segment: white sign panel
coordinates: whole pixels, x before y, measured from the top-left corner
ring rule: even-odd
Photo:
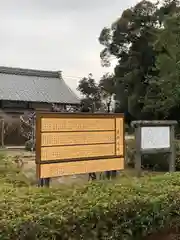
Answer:
[[[169,148],[170,146],[170,127],[168,126],[147,126],[141,128],[141,149],[145,150],[148,149],[158,149]]]

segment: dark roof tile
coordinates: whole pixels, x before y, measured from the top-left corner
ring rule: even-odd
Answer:
[[[0,67],[0,99],[3,100],[24,101],[39,102],[58,103],[79,104],[80,102],[79,98],[76,95],[66,84],[62,78],[61,72],[55,71],[42,71],[30,69],[12,68],[4,67]]]

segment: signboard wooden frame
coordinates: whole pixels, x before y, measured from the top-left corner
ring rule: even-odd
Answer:
[[[135,134],[136,148],[135,167],[137,171],[137,175],[140,176],[141,174],[141,159],[143,154],[149,154],[164,153],[168,153],[169,155],[169,170],[170,172],[174,172],[175,170],[175,153],[174,134],[174,126],[178,123],[175,121],[170,121],[166,120],[164,121],[133,121],[131,125],[135,128]],[[142,134],[141,135],[143,126],[144,127],[169,127],[169,147],[161,148],[158,147],[156,148],[143,149],[142,146],[142,138],[141,140]]]
[[[124,126],[124,118],[123,114],[104,114],[74,113],[37,113],[36,120],[36,167],[38,179],[43,178],[48,178],[61,176],[87,173],[92,172],[99,172],[124,169],[124,162],[125,146],[124,141],[125,137]]]

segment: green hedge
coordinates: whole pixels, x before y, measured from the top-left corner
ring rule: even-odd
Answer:
[[[114,181],[104,182],[99,182],[78,187],[51,189],[40,189],[29,187],[14,188],[10,185],[5,187],[1,184],[0,191],[0,240],[6,240],[12,239],[15,240],[53,240],[78,240],[82,239],[87,240],[103,240],[107,239],[118,240],[126,240],[135,239],[139,240],[151,233],[159,230],[172,224],[179,227],[180,214],[180,175],[176,173],[172,174],[167,174],[154,177],[147,177],[139,179],[134,178],[130,179],[118,179]]]
[[[146,155],[142,157],[142,167],[147,169],[150,168],[156,170],[158,170],[167,171],[169,166],[168,165],[168,154],[160,153],[162,154],[152,154]],[[131,167],[134,167],[135,159],[135,141],[134,139],[130,139],[126,141],[126,155],[127,165]],[[180,140],[176,140],[175,144],[176,146],[176,170],[180,171]]]
[[[149,234],[165,228],[175,227],[180,228],[180,173],[157,175],[159,176],[147,176],[139,179],[135,178],[128,178],[121,177],[112,181],[102,181],[79,186],[63,187],[46,189],[30,187],[27,180],[19,170],[3,155],[0,158],[0,240],[77,240],[81,239],[88,240],[122,240],[141,239]]]
[[[21,171],[17,166],[13,163],[11,158],[7,158],[6,154],[5,154],[2,152],[0,152],[0,186],[3,185],[9,185],[13,187],[17,187],[28,186],[30,185],[30,181],[29,180]]]

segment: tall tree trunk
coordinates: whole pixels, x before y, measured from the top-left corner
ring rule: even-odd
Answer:
[[[107,112],[110,113],[110,108],[112,100],[112,95],[111,95],[107,103]]]

